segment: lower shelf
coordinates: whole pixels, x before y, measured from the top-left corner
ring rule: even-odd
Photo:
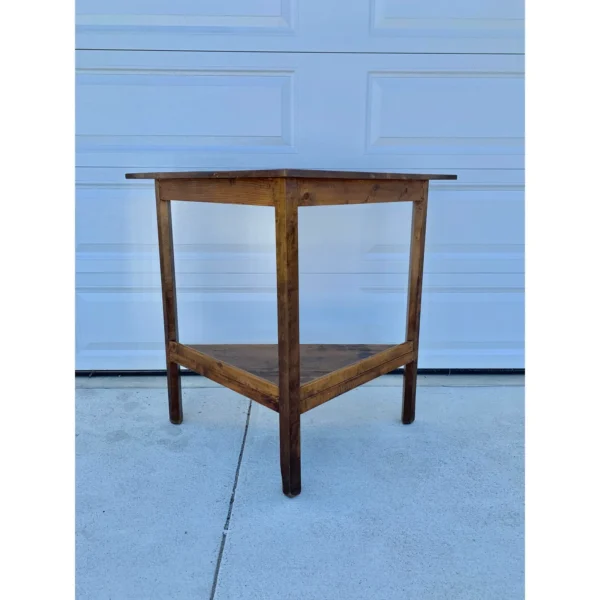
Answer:
[[[300,379],[302,385],[322,376],[394,347],[394,345],[340,344],[300,344]],[[278,385],[279,372],[278,365],[278,344],[247,344],[203,345],[185,344],[190,347],[214,358],[242,369]]]
[[[408,341],[397,345],[300,344],[300,385],[298,402],[302,413],[362,384],[412,361],[415,357],[413,343]],[[278,412],[280,395],[279,391],[278,346],[274,344],[230,345],[194,345],[169,342],[169,360],[195,371]]]

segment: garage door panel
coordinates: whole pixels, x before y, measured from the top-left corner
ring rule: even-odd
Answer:
[[[512,247],[516,244],[522,245],[524,229],[524,217],[522,192],[488,192],[468,191],[470,192],[440,193],[431,193],[431,206],[428,222],[428,241],[433,244],[440,242],[464,245],[468,239],[468,244],[502,246]]]
[[[426,267],[428,273],[513,275],[523,273],[523,246],[518,244],[513,245],[465,244],[428,244]],[[83,244],[79,247],[77,260],[78,278],[86,274],[97,274],[99,286],[105,273],[115,273],[126,277],[133,285],[139,277],[158,277],[157,245],[153,244],[102,244]],[[249,244],[245,246],[248,255],[243,256],[229,248],[232,244],[223,243],[209,246],[205,244],[187,245],[175,244],[178,273],[192,273],[215,274],[223,272],[254,276],[269,272],[274,266],[273,253],[260,252],[260,246]],[[409,261],[407,244],[373,244],[369,253],[355,260],[342,256],[340,252],[329,252],[319,260],[318,250],[309,249],[301,254],[301,272],[307,274],[321,273],[334,274],[360,273],[364,275],[385,273],[392,275],[401,274],[407,271]]]
[[[426,265],[426,273],[473,274],[519,274],[523,272],[523,244],[468,244],[433,243],[428,241]],[[330,252],[330,247],[317,246],[303,250],[300,257],[301,273],[317,273],[338,274],[359,273],[363,275],[385,273],[392,275],[407,272],[409,260],[408,244],[390,243],[373,243],[368,251],[357,257],[356,249],[350,258],[338,250]],[[245,255],[241,254],[234,244],[223,242],[218,244],[175,244],[178,273],[199,273],[212,274],[226,272],[238,275],[261,275],[275,268],[273,252],[263,252],[261,244],[244,244]],[[78,277],[82,274],[93,273],[101,276],[105,273],[115,273],[126,275],[132,283],[139,275],[158,277],[157,244],[112,243],[104,242],[95,244],[89,243],[79,245],[77,261]],[[219,227],[218,222],[212,221],[213,227]]]
[[[448,71],[437,73],[407,71],[369,73],[367,116],[369,135],[367,151],[380,154],[463,155],[490,154],[523,154],[524,113],[521,101],[524,91],[522,74],[498,71],[465,73],[458,71]],[[423,117],[415,119],[415,114]]]
[[[160,294],[149,295],[144,293],[130,294],[125,287],[117,291],[104,285],[95,291],[84,288],[79,282],[76,298],[77,363],[75,368],[82,370],[100,370],[147,369],[164,368],[164,341],[162,323],[162,310]]]
[[[82,52],[78,54],[77,134],[77,165],[83,167],[125,167],[179,169],[285,166],[305,169],[326,163],[329,168],[409,170],[478,169],[523,169],[522,59],[518,57],[433,57],[423,62],[423,56],[283,54],[207,54],[153,53],[150,61],[146,53],[111,53],[110,64],[98,64],[96,53]]]
[[[454,52],[523,52],[523,3],[519,0],[507,0],[500,2],[493,0],[461,0],[445,3],[434,3],[417,0],[370,0],[370,36],[390,38],[403,46],[409,42],[414,51],[425,52],[428,44],[431,51]]]
[[[522,287],[509,288],[450,293],[430,293],[423,296],[420,350],[420,365],[432,368],[517,368],[522,368],[523,362],[524,311]],[[491,332],[489,326],[490,322],[493,326]]]
[[[465,361],[474,368],[489,365],[490,357],[518,359],[522,350],[522,278],[511,275],[500,277],[429,275],[424,280],[422,339],[423,352],[429,357],[425,364],[430,368],[464,367]],[[77,319],[87,325],[78,329],[79,369],[106,369],[121,368],[125,358],[132,368],[162,368],[164,364],[161,318],[160,278],[156,272],[147,277],[98,279],[91,273],[80,279],[77,297]],[[404,339],[407,273],[361,276],[354,274],[306,274],[301,276],[301,342],[306,343],[391,343]],[[178,277],[179,317],[183,343],[274,343],[276,339],[275,273],[248,276],[222,274],[184,274]],[[491,320],[497,324],[496,335],[492,338],[486,325]]]
[[[295,14],[295,0],[154,0],[150,2],[143,0],[129,0],[125,3],[119,0],[104,0],[100,11],[96,0],[79,0],[77,4],[77,27],[81,42],[90,34],[115,35],[112,47],[119,47],[119,42],[126,41],[129,36],[144,36],[151,45],[145,47],[160,47],[158,40],[176,43],[175,36],[182,35],[221,36],[225,39],[245,41],[252,46],[262,37],[278,34],[292,34]],[[202,48],[205,42],[198,40],[196,49]],[[177,46],[172,49],[182,49]]]
[[[117,185],[88,184],[78,183],[77,189],[76,240],[78,251],[83,251],[83,245],[112,244],[156,244],[157,240],[154,201],[154,186],[135,186],[131,189],[126,189],[126,185]]]
[[[456,189],[433,187],[430,196],[427,268],[433,272],[461,272],[465,271],[522,272],[524,222],[522,190],[514,189],[507,191],[500,185],[489,185],[492,189],[478,189],[482,184],[475,182]],[[406,265],[408,261],[410,205],[375,205],[344,207],[322,207],[300,210],[301,270],[305,272],[372,272],[378,269],[396,271],[399,265]],[[238,272],[259,272],[274,266],[274,234],[272,209],[265,207],[246,207],[177,203],[173,206],[175,245],[183,267],[190,270],[196,261],[203,270],[221,268]],[[156,256],[157,248],[153,186],[139,185],[135,182],[105,183],[80,182],[78,186],[77,247],[79,261],[86,261],[97,269],[98,257],[111,257],[112,264],[122,264],[124,269],[135,269],[135,260],[147,260]]]
[[[180,155],[189,153],[228,152],[252,153],[267,151],[283,151],[291,145],[291,72],[264,72],[247,70],[240,73],[198,69],[179,74],[177,70],[145,69],[90,71],[83,68],[78,75],[77,112],[77,149],[80,156],[88,152],[95,154],[92,160],[96,165],[99,153],[108,153],[100,164],[107,165],[118,155],[154,155],[162,153]]]
[[[250,137],[283,137],[282,124],[290,125],[290,73],[282,74],[275,72],[238,74],[213,71],[199,71],[181,75],[155,75],[142,72],[108,75],[98,74],[92,75],[84,74],[79,77],[79,100],[88,112],[79,114],[83,116],[94,113],[94,120],[82,119],[77,121],[77,133],[82,136],[94,135],[99,130],[110,136],[130,136],[143,138],[151,132],[150,137],[179,136],[191,137],[192,142],[198,143],[197,138],[224,136],[231,138]]]
[[[523,52],[523,5],[522,1],[468,0],[443,4],[401,0],[347,0],[343,3],[333,0],[158,0],[151,2],[130,0],[126,3],[108,0],[99,7],[95,0],[78,0],[76,14],[76,39],[78,48],[193,50],[360,52],[457,52],[483,53]]]
[[[521,252],[524,227],[522,192],[517,185],[489,185],[474,183],[457,190],[433,188],[430,193],[430,212],[428,226],[428,241],[432,250],[442,245],[458,247],[474,246],[473,252],[485,258],[485,246],[491,246],[499,253],[518,247]],[[382,248],[407,247],[410,205],[375,205],[350,207],[322,207],[300,210],[300,233],[304,248],[320,254],[318,261],[327,260],[327,256],[346,257],[353,253],[352,259],[371,260]],[[115,251],[120,246],[156,245],[154,187],[145,185],[87,183],[79,182],[77,190],[77,250],[108,243]],[[232,253],[232,259],[269,254],[274,242],[271,208],[265,207],[215,206],[208,204],[174,203],[175,243],[186,255],[194,245],[207,250],[216,244],[227,246]],[[322,255],[324,239],[330,239],[326,257]]]

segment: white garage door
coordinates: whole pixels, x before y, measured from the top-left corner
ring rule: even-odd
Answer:
[[[459,181],[432,183],[424,283],[420,368],[523,368],[523,9],[521,0],[472,0],[423,2],[415,0],[152,0],[82,0],[78,1],[77,60],[77,368],[81,370],[164,369],[163,333],[153,183],[124,180],[124,172],[137,171],[266,168],[278,167],[456,173]],[[301,209],[300,215],[301,341],[307,343],[395,343],[403,340],[408,257],[409,206],[377,205]],[[274,230],[272,208],[174,203],[173,212],[181,338],[184,343],[272,343],[276,341]]]

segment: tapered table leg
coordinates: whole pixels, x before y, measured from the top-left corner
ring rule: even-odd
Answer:
[[[171,208],[171,201],[160,199],[160,182],[155,180],[160,265],[165,338],[169,415],[171,423],[180,424],[183,418],[180,368],[178,364],[170,360],[169,342],[178,340],[178,327],[176,293]]]
[[[280,454],[283,493],[291,497],[299,494],[301,490],[300,425],[300,367],[299,344],[299,288],[298,265],[298,202],[295,182],[279,180],[275,208],[276,237],[278,333]]]
[[[405,365],[403,394],[402,421],[405,425],[413,422],[415,418],[416,401],[418,352],[420,327],[420,320],[425,242],[428,195],[428,182],[423,182],[423,199],[413,203],[412,216],[409,276],[406,333],[406,340],[413,342],[415,360]]]

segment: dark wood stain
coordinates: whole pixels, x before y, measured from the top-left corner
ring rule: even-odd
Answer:
[[[406,339],[414,344],[415,359],[405,365],[402,414],[402,423],[411,424],[415,418],[417,379],[417,370],[422,289],[428,196],[428,183],[424,183],[423,199],[413,204],[411,230],[410,262],[409,269],[408,296],[406,330]]]
[[[304,385],[318,378],[395,347],[394,345],[345,344],[300,344],[300,383]],[[278,344],[205,344],[201,345],[189,344],[187,346],[215,359],[235,366],[275,384],[279,384]]]
[[[133,173],[128,173],[124,176],[129,179],[202,179],[259,178],[307,178],[316,179],[320,178],[333,179],[347,179],[414,180],[457,180],[457,175],[435,174],[409,174],[405,173],[349,171],[302,169],[266,169],[260,170],[217,171],[165,172]]]
[[[181,365],[196,372],[241,394],[273,410],[278,411],[278,389],[277,385],[228,361],[210,354],[205,346],[187,346],[173,341],[170,345],[171,358]]]
[[[387,347],[379,351],[376,346],[369,347],[370,356],[360,358],[351,364],[328,373],[306,384],[301,387],[301,412],[306,412],[354,388],[391,371],[414,360],[414,350],[412,342],[406,342],[402,344]]]
[[[180,367],[172,358],[169,351],[169,343],[178,341],[178,325],[174,255],[173,246],[171,207],[170,202],[161,200],[160,195],[160,183],[156,180],[155,187],[159,249],[164,328],[165,334],[165,346],[167,365],[167,378],[169,413],[170,421],[174,424],[181,424],[183,419]]]
[[[276,259],[277,267],[278,362],[279,368],[279,414],[280,436],[280,459],[283,493],[290,497],[298,495],[301,490],[301,480],[300,399],[299,293],[298,250],[298,189],[295,181],[287,182],[281,178],[275,206]]]

